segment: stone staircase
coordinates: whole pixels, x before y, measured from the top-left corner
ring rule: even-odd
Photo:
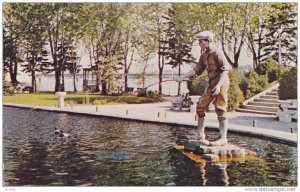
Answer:
[[[259,94],[245,101],[239,108],[235,110],[239,112],[252,113],[261,114],[272,115],[276,115],[276,114],[279,109],[279,104],[278,89],[278,85],[276,85]]]

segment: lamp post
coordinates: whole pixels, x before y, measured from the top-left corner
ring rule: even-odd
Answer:
[[[278,32],[275,32],[273,36],[273,37],[278,39],[279,46],[277,47],[279,47],[278,50],[278,64],[281,65],[281,52],[282,54],[281,45],[282,31],[282,30],[281,26],[278,30]]]

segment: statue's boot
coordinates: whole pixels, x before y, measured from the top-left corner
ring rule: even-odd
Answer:
[[[198,124],[199,136],[199,140],[204,143],[204,144],[209,145],[210,142],[209,141],[205,139],[205,128],[204,124],[205,118],[203,115],[203,117],[199,117],[198,120]]]
[[[210,142],[210,145],[215,146],[219,146],[226,145],[228,142],[227,138],[228,124],[228,119],[224,117],[218,117],[219,123],[219,129],[221,138],[220,139],[213,142]]]

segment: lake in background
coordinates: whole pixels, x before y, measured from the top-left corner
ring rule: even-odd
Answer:
[[[55,78],[54,74],[50,74],[46,75],[37,75],[36,81],[37,91],[40,92],[49,92],[54,91],[55,83]],[[162,93],[166,95],[177,95],[178,83],[174,81],[168,81],[162,83]],[[136,74],[129,74],[128,79],[128,87],[133,87],[135,92],[138,88],[143,86],[139,83],[140,81],[139,76]],[[74,91],[73,82],[73,76],[69,74],[65,74],[65,90],[68,91]],[[78,74],[75,82],[77,91],[82,92],[83,90],[83,76],[82,74]],[[145,86],[146,87],[153,84],[158,82],[158,75],[152,75],[147,77],[146,81]],[[124,88],[124,79],[114,80],[113,86],[116,88],[117,86],[121,87],[122,85]],[[181,83],[181,93],[187,93],[188,91],[187,87],[186,82],[182,82],[184,83]],[[165,80],[172,80],[173,78],[172,74],[164,74],[162,78],[163,82]],[[158,91],[158,84],[157,84],[148,88],[147,90]],[[30,82],[26,82],[22,84],[30,85]]]

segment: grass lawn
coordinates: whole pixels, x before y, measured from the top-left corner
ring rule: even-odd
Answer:
[[[91,94],[66,94],[65,101],[65,105],[87,105],[118,104],[122,104],[145,103],[152,103],[162,101],[164,100],[160,98],[148,98],[132,96],[107,96]],[[11,96],[3,96],[3,103],[9,103],[22,104],[40,106],[53,106],[57,105],[58,99],[56,95],[52,93],[33,93],[31,94],[15,94]]]

